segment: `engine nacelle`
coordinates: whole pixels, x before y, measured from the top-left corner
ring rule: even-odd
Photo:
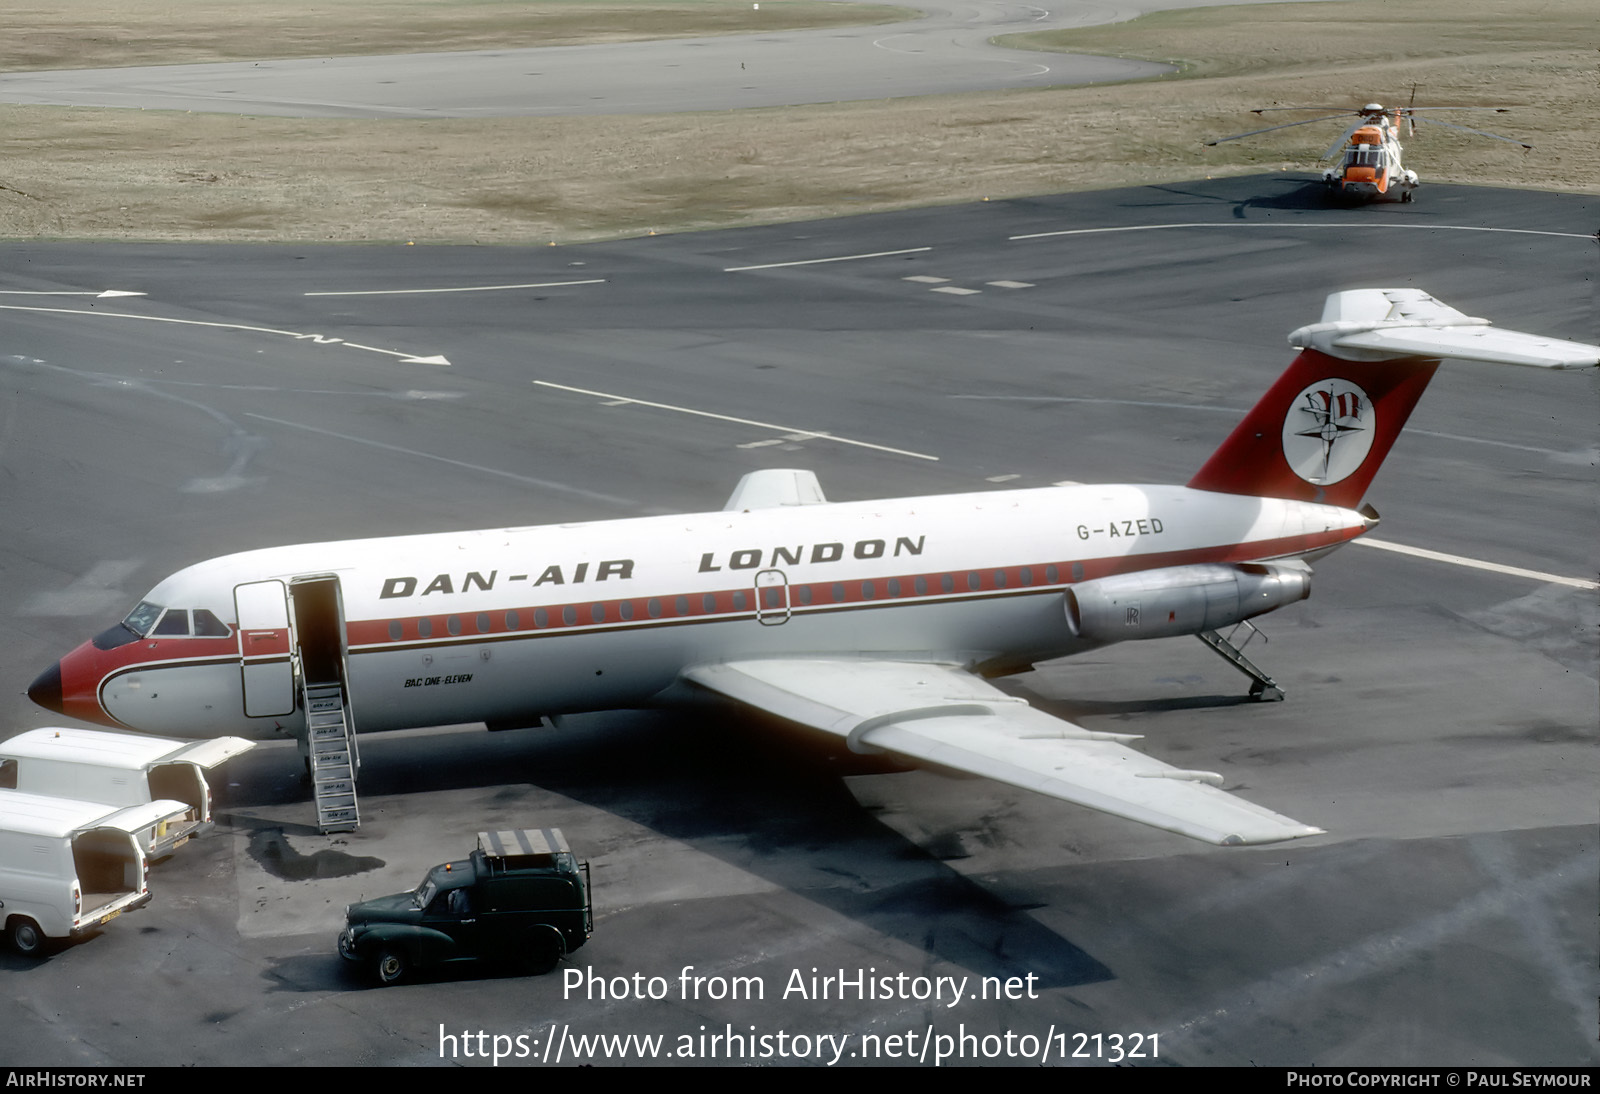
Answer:
[[[1113,576],[1079,583],[1068,588],[1064,595],[1066,617],[1075,635],[1093,641],[1108,642],[1190,635],[1227,626],[1308,597],[1310,590],[1310,570],[1302,564],[1251,564],[1197,564]]]

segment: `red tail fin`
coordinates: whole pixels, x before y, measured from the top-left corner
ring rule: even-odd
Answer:
[[[1414,359],[1367,361],[1342,360],[1308,348],[1301,353],[1187,485],[1192,488],[1227,493],[1301,500],[1354,508],[1359,503],[1440,362]]]

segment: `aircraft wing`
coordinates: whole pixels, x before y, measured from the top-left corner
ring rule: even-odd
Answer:
[[[852,660],[752,660],[694,666],[684,676],[698,686],[787,720],[842,737],[857,752],[884,751],[1003,782],[1212,843],[1234,845],[1274,842],[1323,832],[1219,790],[1221,775],[1178,769],[1128,747],[1131,736],[1093,732],[1051,716],[952,665]]]

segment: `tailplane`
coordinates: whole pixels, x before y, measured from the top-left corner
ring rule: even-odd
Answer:
[[[1600,347],[1492,328],[1486,320],[1470,317],[1415,289],[1362,289],[1329,295],[1321,322],[1295,330],[1289,339],[1302,352],[1191,480],[1190,488],[1226,493],[1294,499],[1354,508],[1360,501],[1442,359],[1456,359],[1549,368],[1577,368],[1600,364]]]

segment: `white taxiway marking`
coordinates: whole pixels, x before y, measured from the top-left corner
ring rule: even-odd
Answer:
[[[109,289],[102,291],[35,291],[13,290],[0,290],[0,295],[89,296],[101,299],[107,298],[145,296],[145,292],[139,292]]]
[[[940,284],[948,282],[951,279],[929,275],[912,275],[901,278],[905,281],[926,284]]]
[[[1520,234],[1591,240],[1595,238],[1593,233],[1573,233],[1506,228],[1437,224],[1416,224],[1361,222],[1275,222],[1263,221],[1259,222],[1190,222],[1063,230],[1009,236],[1012,241],[1076,235],[1192,228],[1361,228],[1439,230]]]
[[[723,272],[738,272],[838,262],[893,256],[931,251],[931,247],[926,246],[908,249],[831,257],[806,260],[724,268]]]
[[[449,366],[450,362],[442,355],[423,357],[404,352],[363,345],[319,334],[295,332],[235,323],[203,321],[115,312],[14,305],[0,305],[0,310],[8,310],[128,319],[280,335],[300,340],[309,340],[318,345],[337,345],[397,357],[404,363],[428,364]]]
[[[501,285],[407,289],[343,291],[325,291],[307,292],[302,295],[309,297],[430,294],[500,291],[597,284],[606,283],[606,279],[581,280]]]
[[[299,423],[248,412],[248,417],[280,426],[334,438],[365,446],[441,463],[451,466],[503,478],[549,490],[583,497],[626,508],[639,508],[639,502],[587,490],[561,483],[535,478],[386,443],[323,429]]]
[[[940,286],[929,289],[929,291],[954,295],[968,295],[981,294],[982,290],[967,288],[956,286]]]
[[[1034,287],[1034,283],[1029,283],[1011,280],[998,280],[985,283],[991,286],[1009,289],[1020,289]]]
[[[1553,583],[1581,589],[1600,589],[1600,582],[1500,564],[1366,537],[1353,540],[1354,543],[1423,559],[1535,580],[1548,584]]]
[[[825,432],[799,429],[795,427],[735,417],[702,410],[642,400],[545,381],[535,380],[534,385],[590,396],[608,401],[611,406],[630,404],[751,426],[786,434],[788,439],[819,439],[937,462],[939,457],[847,438]]]

